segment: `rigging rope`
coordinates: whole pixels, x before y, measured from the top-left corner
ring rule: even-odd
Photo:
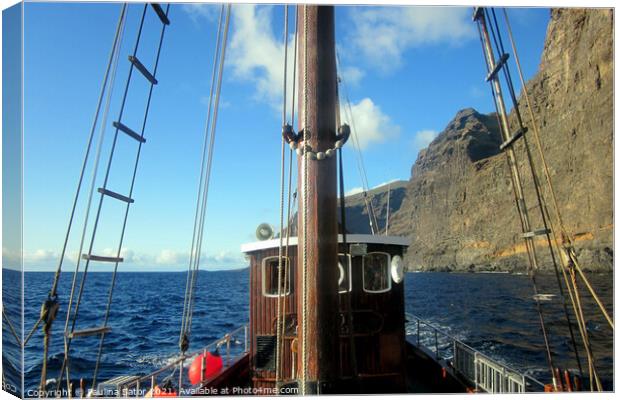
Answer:
[[[558,270],[558,266],[553,249],[555,244],[556,250],[561,256],[561,250],[558,246],[558,239],[555,226],[549,215],[548,208],[540,189],[540,183],[536,173],[532,155],[527,139],[524,135],[524,143],[533,178],[535,188],[545,229],[549,230],[548,221],[551,227],[551,231],[553,235],[553,243],[550,234],[546,235],[548,247],[550,251],[552,259],[557,283],[562,300],[563,310],[567,324],[575,357],[580,374],[583,375],[583,371],[568,309],[567,302],[563,287]],[[522,89],[527,97],[527,90],[525,86],[518,56],[507,14],[505,8],[504,10],[509,36],[516,61],[518,73],[521,80]],[[523,124],[509,70],[507,64],[505,72],[508,81],[511,97],[514,105],[517,118],[521,128]],[[561,265],[562,274],[564,278],[564,283],[569,292],[574,312],[579,324],[579,314],[570,289],[570,285],[564,270],[565,266]],[[538,138],[537,131],[537,127],[532,117],[532,124],[535,133],[535,137]],[[544,156],[539,146],[539,152],[544,163]],[[498,25],[494,9],[493,16],[496,25]],[[591,359],[587,348],[589,364],[591,364]],[[583,339],[583,334],[588,332],[580,330]],[[557,203],[553,195],[556,208]],[[548,175],[546,180],[549,182]]]
[[[72,226],[83,181],[97,124],[107,85],[109,76],[114,60],[117,56],[120,45],[120,40],[124,27],[124,23],[127,4],[123,4],[120,15],[112,47],[110,51],[108,64],[106,68],[100,93],[87,144],[84,158],[70,215],[68,226],[66,232],[58,266],[55,273],[53,283],[50,292],[50,296],[57,296],[57,288]],[[110,91],[112,86],[110,84]]]
[[[44,319],[48,319],[44,333],[44,345],[42,373],[42,377],[41,382],[45,383],[46,377],[47,361],[48,354],[46,342],[50,341],[51,328],[58,310],[57,293],[57,288],[67,247],[70,234],[85,173],[89,158],[93,140],[106,91],[111,70],[113,69],[117,59],[119,45],[125,18],[126,4],[121,7],[120,14],[113,42],[99,95],[95,113],[87,142],[85,154],[70,214],[70,216],[58,265],[53,280],[52,286],[47,299],[42,306],[42,311],[40,317],[24,340],[22,346],[25,347],[36,330]]]
[[[104,319],[102,326],[107,326],[111,309],[114,290],[119,262],[116,262],[114,267],[110,285]],[[97,377],[103,349],[105,334],[101,334],[92,383],[93,393],[96,387]],[[142,146],[143,142],[139,142],[136,156],[134,164],[133,172],[129,190],[128,197],[132,198],[137,172]],[[139,136],[144,137],[145,130],[150,108],[154,84],[151,84],[149,90],[145,112]],[[126,206],[116,258],[120,258],[129,212],[129,202]],[[161,32],[157,52],[152,73],[153,76],[157,76],[157,73],[166,26],[164,23]],[[168,3],[165,14],[168,18],[169,14],[170,4]]]
[[[556,216],[562,235],[561,242],[571,248],[573,247],[571,238],[564,224],[555,192],[550,175],[549,169],[542,147],[538,125],[535,119],[527,88],[524,79],[520,62],[507,12],[504,8],[503,10],[507,26],[508,35],[515,58],[518,74],[521,84],[523,93],[529,113],[533,130],[535,141],[541,161],[548,188],[552,199]],[[596,293],[591,287],[585,276],[581,278],[586,282],[588,288],[608,323],[613,330],[614,325],[612,320],[606,310]],[[559,243],[558,238],[555,238],[556,244]],[[568,252],[569,250],[565,249],[559,251],[564,251]],[[579,262],[575,262],[577,267]]]
[[[10,331],[15,338],[17,343],[19,347],[22,347],[22,343],[21,340],[14,327],[7,315],[6,316],[4,305],[2,305],[2,315],[7,323],[8,326]]]
[[[209,149],[208,162],[206,178],[206,189],[203,202],[203,212],[206,211],[207,198],[211,172],[213,157],[214,143],[218,117],[221,89],[223,74],[223,70],[225,59],[227,41],[230,22],[230,15],[231,5],[228,3],[224,27],[224,32],[222,42],[218,76],[218,80],[215,99],[214,110],[211,133],[211,143]],[[200,261],[203,238],[204,227],[204,223],[203,223],[200,231],[198,255],[196,262],[196,271]],[[191,326],[193,315],[193,307],[194,303],[192,298],[189,317],[189,329],[191,333]]]
[[[532,238],[526,238],[525,241],[529,262],[528,272],[533,285],[534,298],[541,326],[545,347],[547,360],[552,377],[554,386],[556,389],[558,384],[554,372],[555,371],[545,323],[541,305],[538,296],[538,288],[536,280],[536,270],[538,267]],[[529,231],[529,222],[523,196],[518,167],[513,149],[509,146],[506,152],[508,163],[511,169],[512,185],[523,233]],[[488,17],[488,12],[485,8],[483,17],[478,19],[478,28],[485,58],[487,69],[489,73],[495,68],[495,62],[485,20],[490,20]],[[489,81],[497,92],[497,96],[494,96],[496,110],[502,119],[501,127],[503,128],[505,140],[510,137],[508,123],[503,101],[500,95],[500,86],[498,78],[496,77]],[[492,25],[491,30],[496,47],[498,48],[497,39]],[[486,45],[483,39],[483,33],[486,40]]]
[[[566,286],[569,291],[570,298],[578,325],[588,361],[588,368],[591,390],[596,383],[597,390],[603,390],[596,370],[594,357],[592,353],[584,316],[581,305],[580,296],[574,269],[578,262],[574,254],[572,244],[570,237],[563,222],[558,203],[552,183],[540,140],[538,126],[535,120],[526,85],[525,85],[518,55],[506,9],[504,13],[511,45],[516,61],[518,73],[521,83],[523,92],[529,112],[535,138],[535,141],[543,167],[543,171],[546,179],[547,187],[551,195],[557,220],[560,227],[561,235],[561,239],[557,236],[553,221],[550,220],[553,229],[554,239],[554,243],[560,256],[562,272]],[[613,324],[601,304],[597,302],[608,322],[613,330]],[[570,282],[566,274],[567,268],[571,277]],[[597,301],[598,299],[595,292],[593,296]],[[576,344],[573,343],[577,355]],[[581,372],[581,366],[579,363],[579,368]],[[562,246],[559,245],[561,240]]]
[[[347,289],[344,294],[345,298],[345,304],[347,316],[347,327],[349,335],[349,346],[351,369],[354,381],[359,385],[360,383],[358,372],[356,349],[355,343],[354,332],[353,318],[351,298],[352,293],[351,289],[351,264],[349,250],[347,242],[346,217],[346,204],[344,187],[343,152],[342,147],[338,149],[340,204],[343,243],[345,259],[344,274],[347,278]],[[337,298],[341,298],[340,293]],[[337,115],[340,113],[337,110]]]
[[[187,308],[187,312],[184,316],[183,327],[181,338],[181,352],[183,353],[188,349],[192,323],[195,294],[194,290],[202,252],[202,247],[204,232],[204,225],[212,164],[215,138],[223,72],[230,19],[231,4],[227,4],[221,46],[216,46],[216,56],[214,62],[218,65],[215,94],[214,100],[212,91],[208,104],[213,104],[213,115],[210,127],[208,121],[205,134],[205,143],[209,137],[207,158],[202,160],[202,164],[205,168],[201,207],[199,220],[194,223],[198,225],[197,236],[195,242],[195,249],[192,249],[194,266],[189,266],[192,275],[189,290],[186,294]],[[221,17],[218,29],[218,39],[221,28]],[[218,60],[217,52],[218,47],[221,53]],[[181,383],[181,373],[182,369],[180,369],[179,376],[179,380]],[[225,6],[222,6],[222,13]]]
[[[282,329],[281,327],[282,321],[281,315],[282,299],[282,267],[284,216],[284,196],[285,174],[285,151],[286,141],[283,135],[281,141],[281,163],[280,186],[280,228],[278,252],[277,306],[276,329],[276,385],[281,381],[281,363],[282,351],[281,347],[282,337],[280,333]],[[287,70],[288,36],[288,5],[284,5],[284,29],[283,33],[284,47],[283,89],[282,124],[283,130],[286,125],[287,103],[286,105],[287,85]],[[288,264],[288,258],[285,263]]]
[[[63,361],[57,383],[57,390],[59,390],[62,384],[64,370],[67,369],[67,385],[69,385],[68,357],[70,344],[70,340],[67,336],[68,329],[75,292],[78,274],[80,266],[82,252],[84,245],[96,180],[107,123],[113,90],[118,66],[121,43],[124,32],[126,21],[126,12],[127,4],[123,4],[120,15],[107,69],[105,75],[97,111],[94,118],[98,119],[101,98],[105,90],[105,83],[110,75],[110,81],[107,90],[107,96],[96,152],[91,181],[85,213],[84,222],[82,230],[76,264],[67,309],[67,314],[64,329],[64,354]],[[67,240],[72,221],[79,192],[81,187],[84,170],[86,166],[92,140],[92,136],[89,139],[82,172],[79,180],[66,239]],[[49,337],[44,337],[44,359],[42,369],[40,387],[43,393],[45,388],[47,364],[47,357],[49,345]],[[60,277],[60,272],[66,249],[66,242],[65,242],[60,262],[56,274]],[[95,122],[91,131],[91,136],[93,135],[96,124]],[[56,276],[54,290],[57,284]],[[86,270],[82,275],[86,276]]]
[[[551,194],[562,237],[558,238],[554,223],[550,216],[549,211],[542,192],[527,137],[523,135],[524,144],[544,227],[546,232],[547,245],[549,249],[555,272],[556,279],[563,302],[563,309],[569,330],[572,344],[579,371],[583,375],[579,354],[572,328],[567,302],[559,272],[554,249],[560,254],[561,270],[565,285],[569,292],[570,298],[588,360],[588,368],[591,390],[596,383],[597,390],[601,390],[601,386],[595,366],[590,344],[575,274],[578,263],[560,214],[557,199],[554,193],[539,136],[538,127],[536,123],[524,80],[506,9],[504,11],[508,32],[517,67],[530,115],[539,154],[543,164],[543,169],[549,190]],[[515,111],[517,121],[522,132],[525,132],[514,88],[510,74],[509,66],[505,63],[503,70]],[[492,21],[486,8],[483,16],[492,23],[491,27],[494,43],[500,54],[505,54],[503,44],[495,11],[492,9]],[[535,257],[533,238],[527,241],[529,258]],[[532,278],[535,293],[537,293],[534,271]],[[518,197],[515,193],[518,209],[522,208]],[[489,55],[487,61],[487,69],[493,57]],[[551,365],[551,370],[555,385],[555,371]],[[603,305],[598,303],[604,314],[607,318]],[[480,24],[484,24],[484,20],[478,24],[480,34]],[[571,274],[570,282],[566,270]],[[545,336],[544,325],[543,326],[543,336]],[[592,296],[597,300],[596,293]],[[543,323],[542,314],[540,314],[542,324]],[[558,245],[562,239],[562,246]],[[537,298],[537,307],[540,307]],[[550,231],[553,235],[552,241]],[[590,284],[586,280],[586,285]],[[560,382],[560,391],[562,386]]]
[[[585,347],[588,360],[589,376],[589,380],[591,391],[593,391],[594,384],[596,385],[597,391],[602,391],[601,383],[596,370],[594,357],[592,353],[585,320],[578,290],[576,278],[574,271],[570,271],[576,304],[578,324],[581,332],[584,346]]]
[[[373,197],[368,199],[367,194],[370,189],[369,188],[367,176],[361,148],[358,139],[357,131],[347,87],[344,77],[339,76],[339,82],[342,83],[346,105],[344,109],[345,116],[350,122],[354,146],[356,153],[356,162],[362,185],[363,190],[362,195],[368,214],[370,228],[373,235],[379,232],[379,228],[373,203]],[[338,67],[340,67],[340,60],[338,52],[336,52],[336,59]],[[339,116],[339,106],[337,115]]]
[[[63,366],[61,374],[66,367],[67,386],[70,386],[69,352],[71,343],[70,334],[74,332],[85,285],[89,264],[89,260],[86,261],[79,289],[72,320],[70,317],[71,307],[79,264],[82,252],[87,220],[86,218],[78,255],[79,259],[77,264],[71,291],[70,306],[68,307],[67,318],[65,328],[65,354]],[[88,254],[92,254],[99,220],[101,213],[103,201],[103,193],[100,197],[89,246]],[[103,187],[106,187],[110,172],[111,164],[117,142],[118,132],[117,128],[111,148],[104,180]],[[118,120],[120,121],[122,117],[133,70],[131,66],[126,84]],[[134,49],[134,56],[136,55],[142,32],[147,6],[145,4]],[[96,175],[94,171],[88,207],[90,210],[90,202],[94,188]],[[101,130],[105,130],[106,120],[104,119]],[[70,319],[71,321],[71,329],[66,329]],[[109,109],[110,96],[108,102],[106,108]],[[108,110],[106,110],[106,118],[107,120]],[[58,383],[62,383],[62,376]],[[103,141],[103,131],[101,138]]]
[[[213,99],[213,95],[215,88],[218,59],[220,51],[220,38],[224,9],[224,5],[222,5],[220,11],[213,62],[209,99],[205,129],[201,160],[201,169],[198,188],[198,194],[196,200],[196,206],[193,231],[188,268],[181,325],[179,343],[181,354],[185,353],[189,347],[189,340],[187,328],[191,297],[195,275],[194,267],[195,263],[198,232],[202,215],[201,213],[202,207],[201,207],[204,189],[204,176],[207,162],[206,159],[210,142],[209,128],[211,123]]]
[[[568,309],[567,300],[565,296],[563,286],[560,277],[557,260],[553,250],[554,248],[550,234],[546,233],[545,235],[553,266],[557,284],[562,300],[563,311],[569,332],[570,338],[578,368],[581,374],[583,373],[577,346]],[[530,171],[531,173],[537,201],[539,206],[544,230],[553,232],[555,240],[555,230],[552,223],[550,230],[549,227],[550,220],[546,203],[540,188],[540,181],[536,172],[536,168],[533,159],[527,135],[523,134],[523,140]],[[519,108],[515,90],[512,81],[509,65],[505,64],[503,70],[519,127],[519,129],[524,130],[524,125]],[[496,46],[501,54],[505,54],[505,51],[499,30],[499,26],[494,9],[492,9],[493,21],[492,30],[494,26],[498,36],[493,35],[495,40]]]
[[[289,252],[289,247],[291,231],[291,206],[293,194],[292,189],[292,177],[293,155],[293,149],[290,147],[289,152],[288,174],[287,215],[286,222],[287,220],[286,234],[285,253],[284,257],[287,262],[285,265],[283,273],[284,286],[283,288],[285,293],[290,292],[290,271]],[[293,62],[292,92],[291,101],[291,126],[294,126],[295,120],[295,99],[296,77],[297,60],[298,26],[297,20],[298,10],[296,6],[295,17],[295,32],[294,39]],[[286,320],[282,325],[280,329],[277,333],[282,338],[280,348],[279,346],[281,357],[283,359],[285,339]],[[285,300],[282,307],[281,318],[285,318],[286,314],[287,304]],[[281,368],[284,368],[282,360],[280,360]],[[291,359],[292,363],[295,360]]]
[[[39,326],[43,320],[43,316],[40,316],[39,318],[33,326],[30,331],[28,335],[26,336],[22,345],[24,347],[27,345],[30,339],[36,331]]]
[[[302,278],[302,344],[301,349],[302,357],[301,379],[302,395],[306,395],[306,384],[308,368],[307,355],[307,334],[308,330],[307,323],[308,306],[307,289],[308,261],[307,247],[308,241],[307,235],[308,199],[308,188],[309,184],[308,180],[309,176],[308,171],[309,158],[307,154],[308,148],[309,131],[308,126],[308,90],[307,86],[308,72],[308,6],[304,4],[304,12],[303,16],[304,28],[304,64],[303,89],[304,101],[303,108],[304,112],[303,117],[303,149],[302,153],[303,161],[303,214],[302,227],[303,231]]]
[[[353,378],[361,392],[360,382],[358,373],[357,358],[354,335],[352,307],[351,300],[351,278],[351,260],[349,248],[347,243],[346,214],[346,201],[344,179],[343,156],[342,146],[338,150],[338,158],[340,202],[340,213],[341,227],[345,260],[344,273],[348,280],[346,292],[344,293],[345,299],[345,307],[347,328],[349,333],[349,351],[350,355],[351,371]],[[339,86],[336,84],[336,108],[335,112],[336,118],[336,131],[340,133],[338,128],[341,126],[340,103],[340,95]],[[339,307],[341,297],[339,287],[338,293]],[[339,67],[337,51],[336,53],[337,67]]]

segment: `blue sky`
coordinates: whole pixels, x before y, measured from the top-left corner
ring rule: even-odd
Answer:
[[[460,108],[473,107],[482,112],[493,111],[490,89],[484,81],[485,67],[477,33],[471,19],[471,8],[373,7],[336,7],[336,31],[342,78],[346,81],[371,188],[393,179],[408,179],[419,150],[444,128]],[[24,264],[30,269],[52,269],[58,258],[107,59],[121,6],[117,3],[25,3],[24,116]],[[240,244],[254,240],[254,230],[261,221],[278,226],[281,105],[283,60],[283,6],[234,5],[224,77],[206,225],[202,268],[214,269],[244,266]],[[219,6],[173,4],[170,13],[171,24],[166,33],[146,133],[147,143],[143,146],[123,250],[129,268],[152,270],[185,268],[191,240],[215,34]],[[538,68],[549,16],[548,8],[508,9],[526,77],[531,77]],[[109,199],[104,202],[101,231],[95,242],[95,253],[110,253],[117,245],[122,219],[122,203]],[[131,4],[129,11],[109,121],[115,120],[128,67],[127,58],[135,36],[142,5]],[[113,166],[110,188],[122,194],[128,191],[130,161],[136,144],[126,139]],[[124,124],[137,127],[145,99],[146,84],[134,78]],[[146,66],[151,65],[159,23],[149,7],[140,57]],[[351,146],[345,149],[346,190],[354,191],[362,185]],[[73,269],[81,224],[77,224],[69,246],[72,257],[64,268]],[[105,143],[109,145],[113,130],[107,129]]]

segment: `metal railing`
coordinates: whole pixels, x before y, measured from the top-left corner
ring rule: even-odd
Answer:
[[[229,367],[246,354],[249,350],[249,345],[248,326],[245,325],[228,333],[221,338],[209,344],[201,350],[178,358],[156,371],[144,376],[136,377],[132,377],[118,385],[114,392],[119,397],[144,397],[149,391],[153,391],[158,384],[172,379],[177,378],[178,389],[177,396],[189,395],[193,394],[189,389],[186,394],[183,388],[193,386],[184,379],[183,371],[185,362],[191,360],[202,354],[206,356],[207,352],[218,349],[223,359],[223,368]],[[201,373],[201,383],[204,383],[206,374],[206,364],[203,358]],[[158,379],[163,375],[165,375],[164,379]],[[105,391],[105,389],[100,388],[99,391]]]
[[[415,326],[415,340],[418,348],[424,346],[430,350],[434,350],[435,358],[450,361],[454,369],[462,376],[469,381],[476,390],[480,390],[490,393],[517,393],[531,391],[544,391],[543,383],[528,375],[520,372],[499,362],[467,345],[446,332],[430,323],[425,321],[418,317],[407,313],[407,321]],[[407,332],[408,336],[413,336],[414,332]]]

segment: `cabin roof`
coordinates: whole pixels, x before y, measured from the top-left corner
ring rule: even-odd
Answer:
[[[398,236],[387,236],[363,234],[346,234],[347,243],[358,243],[377,244],[409,246],[409,238]],[[269,240],[252,242],[241,245],[241,251],[245,253],[279,247],[280,242],[279,238]],[[289,246],[297,246],[298,237],[289,237]],[[339,243],[343,243],[343,237],[339,233],[338,238]],[[286,238],[283,238],[284,246],[286,243]]]

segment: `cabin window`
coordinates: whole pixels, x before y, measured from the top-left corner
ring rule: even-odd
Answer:
[[[339,289],[339,293],[343,293],[350,292],[352,288],[350,276],[351,276],[351,256],[348,254],[338,254],[338,262],[339,276],[338,281]]]
[[[363,261],[363,283],[364,291],[372,293],[380,293],[389,291],[391,289],[390,268],[390,256],[388,253],[376,252],[372,252],[364,256]]]
[[[268,257],[263,259],[262,266],[262,291],[264,296],[269,297],[278,297],[278,273],[279,259],[278,255],[273,257]],[[292,290],[292,281],[291,272],[289,266],[288,258],[282,256],[281,292],[280,290],[281,296],[285,296],[290,294]]]

